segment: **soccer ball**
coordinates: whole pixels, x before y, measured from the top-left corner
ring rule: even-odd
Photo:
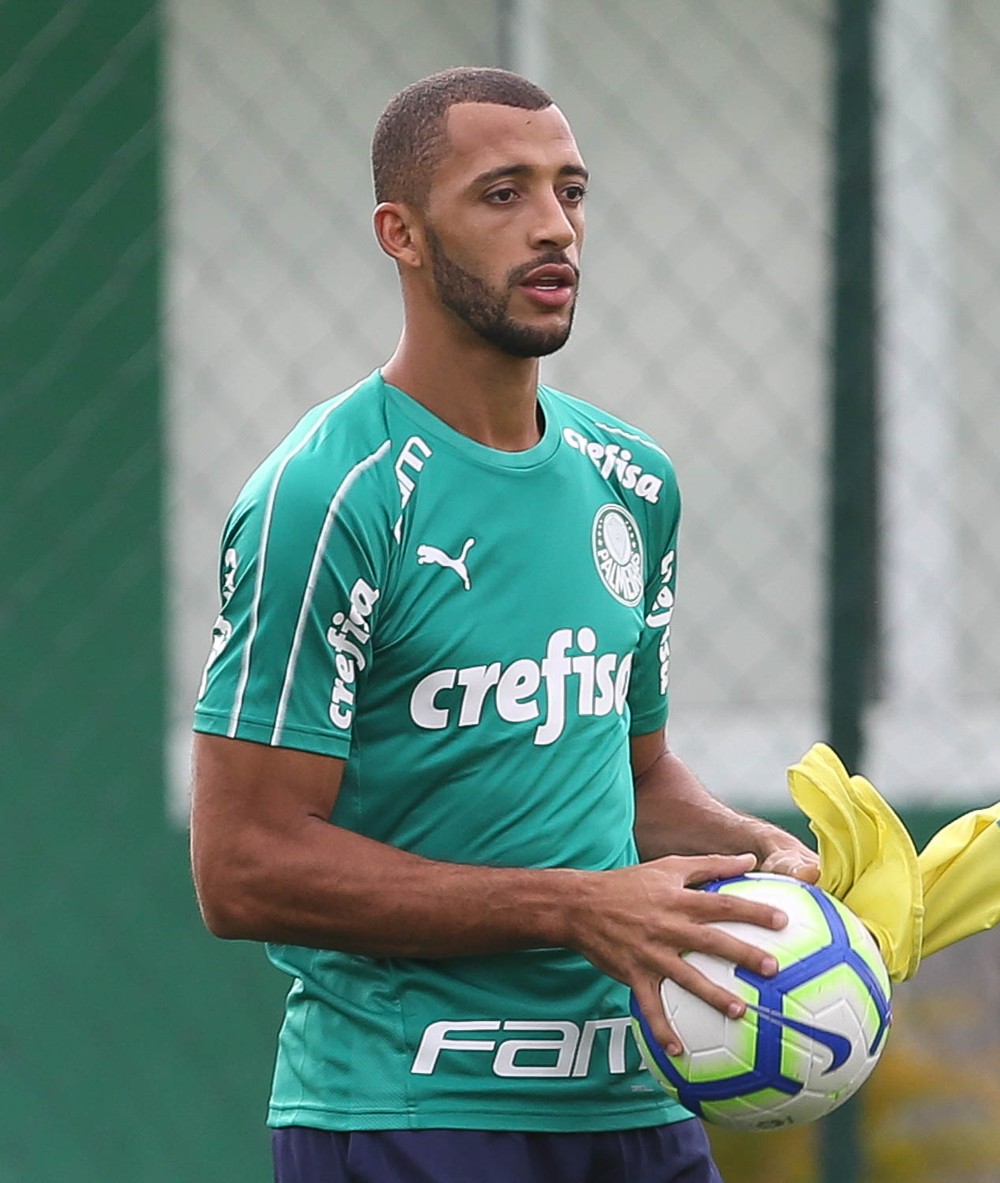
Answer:
[[[845,905],[821,889],[789,877],[754,873],[706,885],[705,890],[736,895],[777,906],[788,915],[788,925],[778,932],[743,923],[717,922],[729,933],[773,954],[780,966],[776,975],[768,979],[715,956],[690,951],[684,957],[707,976],[747,1003],[745,1015],[735,1021],[668,979],[662,982],[660,992],[663,1008],[684,1049],[678,1057],[669,1056],[653,1037],[633,995],[631,1001],[633,1029],[647,1067],[665,1090],[693,1113],[712,1122],[734,1128],[763,1130],[815,1121],[846,1101],[868,1079],[884,1048],[891,1020],[889,977],[875,941],[861,922]]]

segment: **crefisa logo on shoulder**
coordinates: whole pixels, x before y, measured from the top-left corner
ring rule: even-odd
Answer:
[[[644,567],[642,541],[636,522],[629,512],[619,504],[606,504],[596,512],[592,529],[592,549],[597,570],[608,591],[620,602],[630,607],[636,607],[642,599],[644,588]]]

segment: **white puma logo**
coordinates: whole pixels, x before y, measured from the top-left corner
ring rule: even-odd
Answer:
[[[453,558],[436,546],[423,544],[417,547],[417,559],[419,564],[436,564],[444,568],[453,570],[460,578],[466,590],[471,590],[471,581],[465,561],[467,554],[475,542],[475,538],[469,538],[465,542],[458,558]]]

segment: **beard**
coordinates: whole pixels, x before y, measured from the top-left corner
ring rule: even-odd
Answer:
[[[510,271],[503,289],[494,289],[485,281],[450,258],[434,231],[428,226],[426,230],[431,254],[432,274],[440,302],[484,340],[506,355],[522,358],[535,358],[548,355],[563,347],[570,334],[575,306],[575,299],[570,308],[569,319],[563,324],[551,329],[532,328],[513,319],[509,313],[510,294],[528,273],[546,263],[565,264],[567,260],[557,252],[547,254]]]

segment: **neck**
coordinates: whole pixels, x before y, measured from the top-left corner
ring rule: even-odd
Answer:
[[[537,401],[538,359],[506,356],[482,340],[451,342],[436,347],[423,340],[418,345],[405,328],[398,347],[381,371],[385,380],[403,391],[462,434],[482,444],[503,451],[523,451],[537,444],[542,435]]]

